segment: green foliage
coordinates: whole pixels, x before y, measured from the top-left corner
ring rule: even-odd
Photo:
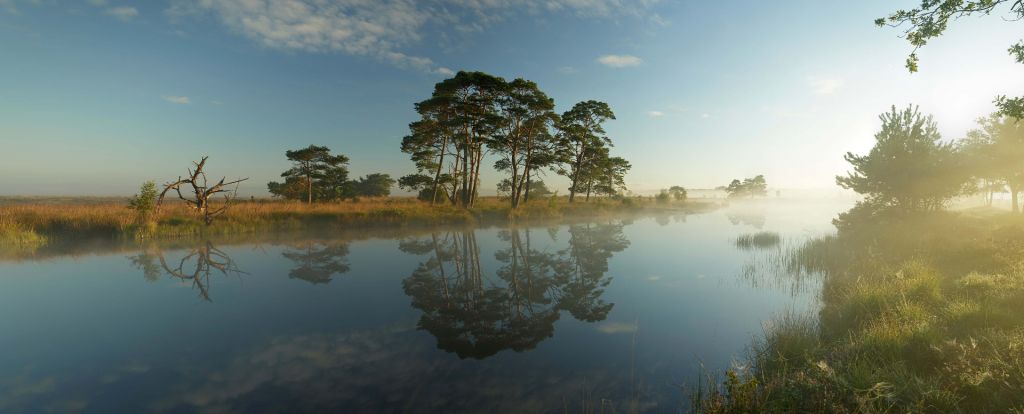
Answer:
[[[676,201],[685,201],[687,198],[687,191],[684,187],[680,186],[671,186],[668,190],[672,197]]]
[[[281,174],[285,179],[285,183],[268,182],[268,190],[275,196],[290,199],[306,199],[310,204],[314,201],[330,201],[339,199],[345,196],[348,179],[348,157],[341,155],[332,155],[329,148],[322,146],[311,145],[307,148],[286,151],[286,157],[293,162],[293,167]]]
[[[478,196],[479,173],[483,160],[485,144],[499,134],[499,128],[504,120],[497,110],[498,100],[509,90],[507,82],[502,78],[479,72],[460,71],[453,77],[436,84],[431,97],[416,104],[415,108],[421,118],[409,126],[411,134],[403,138],[402,151],[411,155],[419,174],[432,177],[431,192],[438,195],[442,186],[450,196],[450,201],[463,207],[471,207]]]
[[[670,201],[671,197],[671,196],[668,190],[667,190],[662,189],[656,196],[655,194],[655,201],[660,204],[668,203]]]
[[[747,372],[736,371],[711,391],[704,391],[695,406],[704,412],[1014,412],[1024,408],[1024,319],[1019,314],[1024,301],[1024,225],[1019,216],[1009,214],[981,217],[941,212],[902,214],[874,210],[870,216],[851,211],[837,235],[812,241],[790,253],[796,263],[823,273],[822,306],[816,317],[776,319],[752,347]],[[744,388],[756,380],[756,391]]]
[[[767,184],[763,175],[758,175],[752,178],[747,178],[742,181],[736,179],[732,180],[729,185],[724,188],[730,198],[736,198],[747,197],[751,198],[755,197],[764,196],[767,194]]]
[[[853,171],[844,176],[836,176],[836,182],[840,186],[866,196],[865,205],[880,208],[891,208],[907,211],[935,210],[941,208],[950,198],[964,193],[969,180],[969,175],[963,158],[952,144],[942,142],[936,125],[930,116],[921,115],[915,106],[899,111],[893,106],[890,112],[881,115],[882,129],[875,135],[876,143],[869,153],[863,156],[848,153],[843,157],[853,166]]]
[[[135,211],[138,223],[149,223],[153,218],[152,216],[156,208],[156,201],[158,196],[158,192],[154,181],[146,181],[141,185],[138,193],[129,200],[129,208]]]
[[[961,150],[970,173],[974,178],[984,180],[987,184],[985,190],[1002,192],[1005,187],[1009,187],[1014,211],[1019,211],[1019,193],[1024,190],[1024,124],[1012,118],[994,114],[978,120],[980,128],[969,132],[967,138],[962,142]]]
[[[588,199],[591,193],[614,195],[625,189],[624,176],[632,166],[622,158],[610,156],[611,139],[606,135],[603,125],[606,121],[615,119],[615,115],[607,103],[591,100],[578,103],[562,115],[559,123],[555,146],[555,172],[570,179],[569,202],[574,201],[576,194],[585,193]]]
[[[377,197],[382,197],[390,195],[391,187],[397,182],[387,174],[375,173],[360,178],[352,183],[352,192],[354,196]]]
[[[496,124],[497,128],[496,133],[487,140],[487,146],[490,151],[500,157],[494,164],[495,169],[509,174],[507,192],[512,208],[516,208],[526,193],[527,185],[531,175],[535,175],[543,168],[551,164],[554,160],[553,141],[549,128],[559,119],[554,112],[554,101],[541,91],[535,83],[520,78],[506,83],[496,100],[497,119]]]
[[[908,26],[904,31],[904,36],[913,48],[906,61],[906,67],[911,72],[917,72],[919,68],[919,59],[915,51],[927,44],[931,40],[944,34],[949,27],[950,22],[963,17],[991,14],[1003,5],[1009,5],[1009,13],[1012,20],[1024,20],[1024,2],[1012,0],[921,0],[920,6],[912,9],[902,9],[874,21],[879,27],[889,26],[893,27]],[[1019,119],[1024,118],[1024,97],[1010,98],[999,96],[995,100],[1001,114]],[[1024,63],[1024,41],[1009,46],[1008,53],[1019,63]]]
[[[579,193],[606,195],[619,194],[625,187],[623,178],[631,165],[623,158],[610,156],[608,147],[612,146],[601,125],[607,120],[615,118],[607,103],[595,101],[580,102],[560,117],[553,112],[554,102],[534,82],[519,78],[511,81],[480,72],[459,72],[453,77],[436,84],[431,97],[414,105],[421,118],[409,125],[410,134],[403,138],[402,151],[409,154],[417,169],[417,173],[400,178],[399,184],[404,188],[418,192],[421,197],[436,203],[444,199],[461,207],[471,207],[478,197],[480,168],[486,153],[498,155],[493,165],[498,170],[508,174],[508,183],[498,182],[514,209],[531,195],[531,184],[546,167],[571,179],[570,202]],[[553,136],[550,129],[557,126],[558,134]]]
[[[734,242],[735,246],[742,249],[767,248],[778,246],[781,242],[781,238],[778,233],[765,231],[752,234],[747,234],[739,236]]]

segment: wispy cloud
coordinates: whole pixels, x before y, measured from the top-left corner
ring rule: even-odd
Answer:
[[[569,75],[577,73],[578,71],[577,69],[571,66],[562,66],[558,68],[557,67],[557,72],[564,75]]]
[[[107,0],[88,0],[89,3],[95,6],[103,6],[107,5]]]
[[[707,113],[703,113],[699,116],[703,119],[707,119],[711,117],[711,114]]]
[[[654,111],[650,111],[648,112],[648,116],[653,118],[654,117],[661,117],[665,115],[664,112],[655,110]]]
[[[660,0],[642,0],[626,5],[620,0],[521,0],[514,2],[467,0],[278,0],[175,0],[166,13],[175,21],[191,16],[210,15],[231,30],[270,48],[303,51],[313,53],[341,53],[374,58],[397,66],[448,76],[453,71],[438,64],[428,57],[402,52],[407,48],[433,35],[446,38],[450,33],[434,33],[438,31],[454,31],[456,35],[485,31],[495,23],[517,16],[560,13],[588,19],[616,19],[626,16],[651,19],[657,16],[650,9]]]
[[[843,87],[844,83],[842,79],[834,77],[813,77],[808,79],[808,84],[814,93],[820,95],[829,95],[834,93]]]
[[[188,96],[162,96],[161,98],[166,101],[176,104],[181,104],[183,105],[192,103]]]
[[[133,19],[139,15],[138,10],[134,7],[114,7],[106,10],[106,13],[115,17],[123,21],[129,21]]]
[[[600,56],[597,60],[597,62],[603,65],[614,68],[620,68],[636,66],[640,65],[643,62],[641,58],[631,55],[617,55],[612,54]]]

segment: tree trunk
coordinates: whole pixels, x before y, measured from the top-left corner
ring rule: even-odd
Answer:
[[[308,199],[307,203],[310,204],[312,203],[312,181],[311,177],[308,173],[306,176],[307,182],[307,193]]]
[[[443,163],[446,149],[447,145],[447,135],[445,135],[442,141],[438,163],[438,166],[436,171],[434,180],[433,185],[432,197],[431,202],[432,205],[436,204],[439,185],[439,179],[444,164]]]
[[[528,204],[531,179],[531,175],[528,167],[525,173],[526,177],[525,178],[525,188],[523,191],[523,202]]]

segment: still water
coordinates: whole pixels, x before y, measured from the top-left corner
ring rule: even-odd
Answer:
[[[829,219],[848,206],[839,202],[777,200],[729,207],[697,215],[671,214],[532,226],[413,230],[361,235],[282,235],[261,239],[85,248],[0,260],[0,412],[447,412],[685,412],[689,390],[698,381],[701,370],[714,372],[742,359],[745,348],[771,317],[782,312],[815,312],[818,286],[813,277],[786,275],[771,259],[804,239],[832,231]],[[779,233],[780,245],[737,249],[736,237],[763,231]]]

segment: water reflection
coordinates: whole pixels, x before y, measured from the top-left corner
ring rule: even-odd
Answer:
[[[564,309],[580,321],[594,322],[604,320],[614,305],[600,299],[611,280],[606,274],[612,253],[623,251],[629,244],[622,233],[623,224],[570,225],[568,248],[553,253],[532,248],[531,229],[510,229],[499,232],[499,239],[506,247],[495,252],[495,258],[501,265],[494,273],[485,272],[481,266],[480,251],[474,230],[433,233],[429,239],[403,241],[399,248],[408,253],[431,256],[419,265],[403,282],[404,291],[411,297],[413,306],[423,312],[417,326],[435,336],[438,348],[455,353],[461,358],[485,358],[507,349],[522,351],[531,349],[554,333],[554,324]]]
[[[767,221],[764,212],[760,211],[738,210],[740,211],[731,211],[726,214],[729,221],[734,225],[747,225],[757,229],[762,229]]]
[[[132,265],[143,272],[144,277],[147,281],[155,282],[164,274],[176,279],[190,282],[193,288],[198,290],[198,294],[201,299],[208,301],[212,301],[210,296],[211,274],[219,273],[224,276],[245,274],[231,258],[227,253],[215,247],[211,241],[205,241],[186,251],[184,255],[177,261],[168,259],[164,251],[157,247],[152,246],[144,252],[130,258]]]
[[[300,245],[293,246],[286,251],[282,252],[282,256],[294,262],[298,266],[289,271],[289,278],[303,280],[313,284],[322,284],[329,283],[334,275],[346,273],[350,268],[347,258],[349,251],[349,246],[347,242],[337,242],[307,241]]]

